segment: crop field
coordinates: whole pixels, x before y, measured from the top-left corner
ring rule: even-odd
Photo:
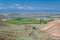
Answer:
[[[39,24],[39,21],[37,20],[31,21],[33,20],[9,20],[6,22],[14,24]]]
[[[16,24],[45,24],[51,21],[52,20],[7,20],[7,23]]]

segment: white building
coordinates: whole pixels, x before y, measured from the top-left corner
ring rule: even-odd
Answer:
[[[0,18],[0,21],[4,22],[8,20],[4,18]]]

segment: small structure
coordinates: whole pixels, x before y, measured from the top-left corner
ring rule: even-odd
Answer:
[[[3,22],[7,21],[7,19],[5,18],[0,18],[0,21]]]

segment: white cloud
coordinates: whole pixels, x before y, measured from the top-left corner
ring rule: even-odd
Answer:
[[[10,5],[9,8],[13,8],[15,6]]]
[[[18,4],[13,4],[18,7],[19,6],[21,5]]]
[[[56,10],[56,8],[52,8],[44,7],[34,7],[34,10]]]
[[[27,7],[25,8],[27,9],[33,9],[33,7],[29,6]]]
[[[22,6],[19,4],[15,4],[13,5],[5,6],[1,6],[0,9],[34,9],[30,6]],[[2,5],[1,3],[0,5]]]
[[[24,9],[35,10],[58,10],[54,8],[51,8],[45,7],[46,8],[42,7],[38,7],[26,6],[22,6],[19,4],[15,4],[7,6],[1,6],[4,5],[0,3],[0,9]]]
[[[20,5],[20,4],[15,4],[14,3],[13,8],[18,9],[23,9],[25,7]]]
[[[33,10],[37,10],[48,9],[52,9],[50,8],[38,8],[30,6],[25,6],[27,7],[22,6],[18,6],[17,4],[17,6],[11,5],[9,6],[5,7],[7,6],[1,7],[0,8],[1,9],[26,9]]]
[[[15,8],[20,9],[28,9],[32,10],[33,8],[34,7],[28,6],[24,7],[26,6],[20,6]]]
[[[0,9],[24,9],[35,10],[40,10],[44,9],[42,10],[49,9],[47,10],[53,9],[55,8],[46,8],[42,7],[41,9],[41,7],[37,7],[27,6],[22,6],[19,4],[15,4],[13,5],[5,6],[1,6]],[[1,3],[0,5],[2,5]]]
[[[7,9],[4,7],[0,7],[0,9]]]
[[[20,6],[18,7],[14,7],[17,9],[24,9],[24,7]]]
[[[16,6],[13,6],[17,9],[34,9],[30,6],[22,6],[19,4],[13,4]]]

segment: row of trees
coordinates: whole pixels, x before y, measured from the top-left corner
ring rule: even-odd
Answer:
[[[41,19],[40,22],[40,24],[46,24],[51,21],[54,21],[52,20],[45,20]]]

